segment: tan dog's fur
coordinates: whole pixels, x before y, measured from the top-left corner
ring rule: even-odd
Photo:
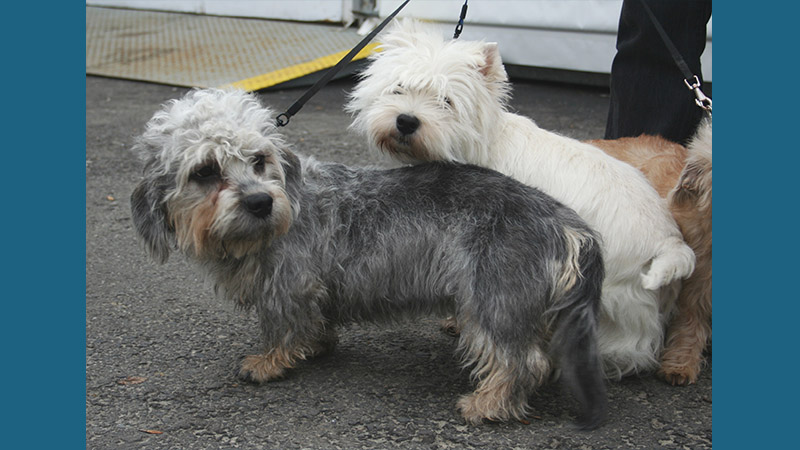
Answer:
[[[622,138],[614,140],[592,140],[587,142],[600,148],[608,154],[641,170],[660,195],[668,200],[668,205],[686,241],[696,254],[696,268],[692,275],[683,281],[677,304],[677,313],[672,319],[668,329],[667,345],[662,356],[660,373],[669,383],[682,385],[695,383],[704,361],[703,352],[711,335],[712,293],[712,199],[711,156],[709,151],[707,158],[690,155],[686,147],[656,136],[643,135],[635,138]],[[708,146],[710,150],[711,133],[709,125],[707,132]],[[700,140],[699,136],[692,144]]]

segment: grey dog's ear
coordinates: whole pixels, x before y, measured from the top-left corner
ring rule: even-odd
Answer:
[[[132,218],[138,235],[144,242],[149,255],[158,263],[164,263],[168,260],[172,232],[168,224],[165,209],[162,201],[164,194],[164,183],[156,179],[144,179],[137,186],[131,196]]]
[[[301,182],[302,172],[301,163],[298,157],[288,149],[281,149],[282,165],[284,172],[287,186],[296,186]]]

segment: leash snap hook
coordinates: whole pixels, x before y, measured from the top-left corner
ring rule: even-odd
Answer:
[[[459,21],[456,26],[454,34],[454,39],[457,39],[460,35],[463,29],[463,21]]]
[[[286,113],[282,113],[276,117],[276,126],[278,127],[282,127],[288,124],[290,120],[290,118]]]
[[[684,82],[688,88],[694,92],[696,97],[695,102],[699,107],[709,112],[709,114],[712,110],[712,100],[705,95],[700,88],[701,84],[698,77],[695,74],[694,79],[694,83],[690,84],[688,80],[684,78]]]

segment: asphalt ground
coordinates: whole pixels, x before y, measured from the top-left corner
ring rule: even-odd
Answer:
[[[236,310],[231,303],[215,298],[207,284],[180,255],[174,254],[164,266],[148,261],[132,228],[129,197],[142,172],[139,160],[129,151],[134,138],[163,102],[181,96],[187,89],[154,84],[86,76],[86,449],[375,449],[392,448],[431,449],[600,448],[645,449],[706,449],[712,446],[712,358],[695,386],[673,387],[650,374],[609,383],[609,418],[601,428],[590,432],[578,431],[573,425],[575,405],[558,384],[546,386],[530,398],[534,412],[529,423],[514,422],[467,427],[454,407],[458,398],[472,389],[467,370],[462,370],[454,356],[454,339],[439,331],[436,318],[426,318],[395,326],[354,325],[341,331],[339,344],[333,354],[302,362],[286,379],[260,386],[240,382],[234,374],[242,355],[259,352],[258,324],[253,314]],[[363,140],[347,129],[351,118],[342,111],[346,92],[352,88],[352,78],[332,82],[311,99],[282,131],[298,152],[353,165],[380,165],[384,162],[369,153]],[[541,127],[580,139],[602,138],[608,102],[607,89],[553,83],[517,81],[513,86],[512,109],[535,119]],[[283,111],[306,90],[301,87],[260,92],[266,104]]]

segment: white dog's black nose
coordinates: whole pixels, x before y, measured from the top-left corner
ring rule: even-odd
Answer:
[[[259,218],[263,218],[267,216],[271,213],[273,203],[273,199],[270,195],[263,193],[249,195],[243,199],[242,203],[245,209],[251,214]]]
[[[404,114],[397,116],[396,123],[397,130],[404,135],[409,135],[415,132],[419,128],[420,122],[415,116]]]

